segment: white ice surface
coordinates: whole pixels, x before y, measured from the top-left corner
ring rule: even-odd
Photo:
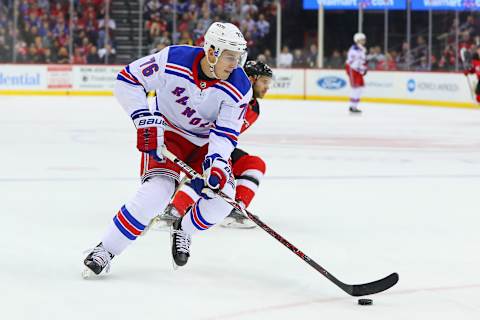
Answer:
[[[80,276],[84,250],[96,245],[108,222],[138,185],[139,155],[135,150],[135,131],[129,119],[112,97],[0,97],[0,189],[2,230],[0,234],[0,319],[116,319],[276,319],[436,319],[480,319],[480,112],[476,110],[384,105],[363,105],[363,116],[350,116],[342,103],[262,100],[262,114],[257,124],[240,139],[241,148],[264,157],[268,165],[267,174],[251,207],[265,222],[345,283],[369,282],[393,272],[400,273],[400,282],[389,291],[373,296],[374,306],[361,306],[262,230],[232,230],[217,228],[196,235],[192,244],[192,255],[187,267],[172,271],[168,232],[152,232],[141,238],[113,261],[111,273],[94,280],[85,281]]]

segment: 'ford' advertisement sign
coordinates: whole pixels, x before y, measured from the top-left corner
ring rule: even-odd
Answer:
[[[343,79],[339,77],[333,76],[328,76],[326,77],[320,78],[317,82],[318,85],[322,88],[329,90],[337,90],[342,88],[346,86],[346,81]]]

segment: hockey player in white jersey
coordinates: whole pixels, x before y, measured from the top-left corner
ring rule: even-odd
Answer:
[[[232,153],[231,157],[233,174],[236,180],[236,192],[235,199],[239,205],[244,208],[248,207],[255,196],[257,190],[266,170],[266,165],[263,159],[259,156],[250,154],[241,149],[236,147]],[[258,99],[263,98],[269,89],[273,76],[273,72],[267,64],[259,61],[249,61],[244,65],[244,70],[252,83],[253,95],[246,112],[243,126],[240,131],[241,134],[251,127],[256,121],[260,114],[260,108]],[[185,181],[178,189],[175,195],[165,211],[154,219],[150,224],[156,228],[162,228],[162,226],[169,226],[180,217],[182,217],[195,202],[199,196],[189,185],[189,181]],[[256,224],[235,208],[231,212],[221,224],[224,227],[245,229],[254,228]]]
[[[137,149],[142,152],[141,169],[142,183],[133,197],[124,204],[112,220],[98,245],[89,254],[84,261],[86,267],[84,277],[92,273],[99,274],[104,270],[108,271],[112,258],[125,250],[141,233],[156,214],[163,211],[173,195],[180,171],[176,165],[163,158],[161,151],[163,146],[204,176],[192,180],[192,187],[201,197],[182,218],[174,223],[172,234],[172,253],[174,261],[179,267],[185,265],[190,255],[191,235],[206,230],[224,219],[231,212],[231,207],[221,199],[213,196],[212,190],[221,190],[231,198],[235,197],[235,184],[229,159],[237,144],[237,140],[252,93],[250,81],[241,67],[246,59],[246,42],[240,30],[234,24],[214,22],[205,33],[205,43],[203,48],[187,46],[170,46],[155,54],[140,59],[126,66],[118,75],[115,87],[115,96],[131,118],[137,130]],[[146,92],[157,90],[156,102],[153,110],[148,108]]]
[[[356,33],[353,38],[354,44],[349,48],[346,64],[346,71],[349,78],[350,85],[352,89],[350,99],[350,105],[349,109],[351,113],[361,113],[361,111],[358,107],[363,87],[365,86],[364,81],[364,77],[367,73],[366,56],[366,50],[365,46],[366,42],[366,36],[362,33]]]

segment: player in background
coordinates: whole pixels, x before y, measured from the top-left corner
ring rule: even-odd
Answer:
[[[349,109],[351,113],[361,113],[361,111],[358,107],[363,87],[365,86],[364,81],[364,77],[367,73],[366,56],[366,50],[365,46],[366,42],[366,36],[362,33],[356,33],[353,38],[354,44],[349,48],[346,64],[346,71],[349,78],[350,85],[352,89],[350,99],[350,105]]]
[[[470,68],[467,68],[464,72],[465,75],[468,76],[468,74],[476,74],[477,78],[477,84],[475,90],[476,100],[479,104],[480,102],[480,47],[478,47],[475,52],[471,57],[472,57],[470,62],[469,65]]]
[[[256,193],[260,182],[266,171],[266,164],[259,156],[251,155],[239,148],[235,148],[231,155],[232,162],[233,174],[236,180],[236,193],[235,200],[244,208],[248,207]],[[273,74],[271,69],[266,63],[255,61],[249,61],[244,65],[244,70],[248,76],[252,86],[253,92],[253,96],[249,103],[242,128],[240,132],[242,133],[250,127],[257,119],[260,113],[259,104],[258,100],[264,97],[268,90],[272,81]],[[197,200],[198,196],[188,182],[182,184],[164,213],[155,218],[153,224],[169,226],[180,217],[184,216],[187,211]],[[254,228],[256,225],[249,219],[235,209],[234,208],[221,224],[223,227],[242,228]]]
[[[185,215],[174,223],[171,234],[173,260],[179,267],[186,264],[190,255],[191,235],[201,232],[222,221],[231,212],[231,206],[220,198],[214,196],[213,191],[221,190],[231,198],[235,197],[235,186],[229,159],[237,144],[237,140],[252,93],[250,82],[242,67],[246,59],[246,42],[240,30],[234,24],[214,22],[206,31],[204,48],[181,45],[168,47],[155,54],[142,58],[129,64],[118,74],[115,86],[115,96],[132,120],[137,130],[137,149],[142,152],[141,169],[142,183],[132,198],[125,203],[111,221],[99,244],[90,252],[84,261],[84,277],[101,273],[104,269],[108,272],[112,258],[125,250],[141,233],[156,214],[164,211],[174,193],[179,177],[180,170],[175,164],[164,158],[161,152],[163,146],[203,175],[192,179],[191,186],[200,197]],[[156,105],[149,110],[146,92],[157,90]]]

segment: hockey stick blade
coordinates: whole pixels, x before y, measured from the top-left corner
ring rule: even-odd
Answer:
[[[372,282],[364,284],[351,285],[345,284],[343,290],[353,296],[362,296],[369,295],[381,292],[386,290],[390,288],[395,285],[399,281],[399,277],[397,273],[393,273],[388,276],[382,279]]]
[[[393,273],[382,279],[372,282],[364,284],[349,285],[339,280],[324,268],[318,264],[299,249],[267,225],[256,216],[252,214],[247,210],[239,206],[238,203],[230,198],[221,191],[216,191],[217,195],[233,207],[241,212],[271,236],[281,243],[305,262],[315,269],[349,295],[354,296],[363,296],[378,293],[386,290],[398,283],[399,277],[397,273]],[[179,159],[172,153],[164,147],[162,153],[166,158],[175,164],[191,177],[200,175],[198,173],[184,162]]]
[[[354,296],[363,296],[378,293],[386,290],[398,283],[399,277],[397,273],[393,273],[386,277],[369,283],[361,284],[355,284],[353,285],[344,283],[338,279],[296,247],[281,236],[274,230],[261,221],[258,217],[252,214],[247,210],[245,210],[247,216],[265,231],[293,252],[313,268],[319,272],[349,295]]]

